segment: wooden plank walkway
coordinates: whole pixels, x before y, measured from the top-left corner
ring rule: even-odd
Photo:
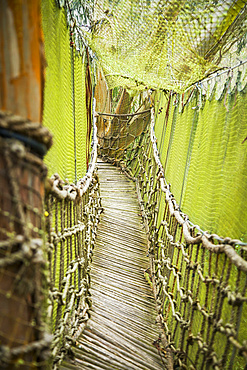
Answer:
[[[146,233],[141,218],[134,184],[118,168],[98,160],[99,175],[101,187],[102,205],[104,209],[99,226],[91,271],[91,279],[92,308],[91,317],[85,330],[74,349],[76,357],[73,363],[68,361],[63,364],[62,369],[81,369],[154,370],[164,369],[165,365],[153,343],[160,336],[155,322],[156,312],[151,290],[144,277],[144,271],[148,266]]]

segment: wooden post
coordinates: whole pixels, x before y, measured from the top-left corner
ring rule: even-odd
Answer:
[[[23,369],[36,368],[36,362],[39,368],[46,365],[46,353],[51,341],[46,333],[44,322],[45,310],[45,299],[47,289],[46,276],[46,257],[44,247],[43,212],[43,203],[45,187],[46,168],[40,156],[51,144],[51,136],[47,130],[40,125],[29,122],[13,115],[0,112],[0,250],[0,368],[12,369],[18,365]],[[36,140],[34,133],[39,137],[39,141]]]
[[[48,355],[51,339],[46,330],[44,317],[46,313],[46,257],[44,248],[43,209],[46,169],[42,160],[44,154],[51,145],[51,134],[41,125],[45,59],[43,53],[40,8],[40,0],[0,0],[0,110],[0,194],[0,367],[9,370],[14,368],[25,369],[49,368],[48,363]]]

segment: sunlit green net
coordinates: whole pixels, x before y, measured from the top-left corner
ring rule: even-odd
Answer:
[[[217,69],[222,60],[222,67],[226,67],[224,56],[229,50],[246,32],[246,1],[241,0],[213,1],[176,1],[144,0],[140,1],[132,0],[100,0],[95,2],[93,19],[90,34],[85,27],[81,27],[88,36],[89,43],[104,71],[110,87],[119,86],[142,90],[147,87],[181,91],[189,85],[201,79]]]
[[[64,179],[66,178],[70,181],[74,181],[84,176],[86,169],[87,143],[88,132],[87,123],[86,96],[85,75],[86,77],[86,65],[81,57],[74,47],[70,47],[70,31],[67,25],[66,13],[64,9],[59,9],[55,1],[51,0],[47,1],[43,1],[42,7],[43,19],[43,27],[45,39],[45,52],[47,64],[46,73],[46,81],[44,101],[44,112],[43,121],[44,125],[48,127],[54,136],[54,145],[47,155],[45,161],[48,166],[50,175],[57,173]]]
[[[195,91],[190,103],[182,108],[182,98],[185,103],[189,94],[184,97],[175,94],[166,98],[161,94],[157,99],[157,111],[156,132],[161,159],[164,167],[167,181],[172,184],[172,190],[182,210],[187,213],[192,221],[211,233],[215,232],[221,235],[226,235],[247,241],[246,232],[247,228],[246,207],[247,185],[246,169],[247,153],[246,142],[242,142],[246,136],[246,121],[247,117],[246,102],[246,88],[238,93],[236,85],[232,91],[227,92],[226,87],[222,92],[220,99],[216,100],[216,85],[210,97],[202,96],[202,108],[198,108],[200,97],[199,91]]]

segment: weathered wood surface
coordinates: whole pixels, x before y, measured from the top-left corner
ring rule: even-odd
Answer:
[[[98,231],[91,272],[92,313],[87,327],[73,350],[76,356],[73,362],[66,361],[62,366],[63,369],[122,369],[149,370],[164,369],[165,365],[153,343],[159,336],[158,329],[155,323],[155,306],[151,290],[144,277],[144,271],[148,266],[146,233],[141,218],[134,183],[125,177],[118,168],[106,163],[99,161],[98,164],[101,187],[102,205],[104,209]]]

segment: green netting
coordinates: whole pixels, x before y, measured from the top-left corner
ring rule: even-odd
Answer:
[[[81,27],[91,47],[103,68],[110,87],[121,86],[141,90],[146,87],[159,88],[181,92],[189,85],[201,79],[217,69],[220,62],[222,67],[230,67],[224,57],[236,41],[241,39],[246,31],[246,1],[242,0],[199,0],[195,1],[175,0],[99,0],[94,3],[94,17],[91,27],[91,32],[85,32],[85,28]]]
[[[246,89],[238,93],[235,88],[230,94],[224,89],[219,100],[215,98],[215,89],[210,98],[200,96],[199,92],[194,92],[190,102],[182,109],[182,98],[185,103],[189,95],[185,96],[175,94],[167,98],[163,95],[157,98],[159,109],[163,108],[161,113],[157,115],[155,130],[167,181],[172,184],[172,190],[183,212],[189,215],[191,221],[199,225],[203,229],[213,233],[247,241],[247,208],[246,204],[247,188],[247,175],[245,170],[247,162],[247,144],[242,142],[246,136],[247,107],[246,109],[247,98]],[[199,99],[202,99],[202,107],[198,108]]]
[[[86,95],[85,78],[85,66],[80,55],[76,51],[70,44],[70,35],[66,19],[66,14],[64,9],[59,9],[54,0],[42,1],[43,26],[45,41],[45,51],[47,64],[46,73],[46,81],[44,99],[44,108],[43,121],[44,125],[48,127],[54,136],[54,145],[47,155],[45,161],[49,169],[49,174],[58,173],[63,179],[67,178],[70,182],[82,177],[86,171],[86,149],[87,127]]]

